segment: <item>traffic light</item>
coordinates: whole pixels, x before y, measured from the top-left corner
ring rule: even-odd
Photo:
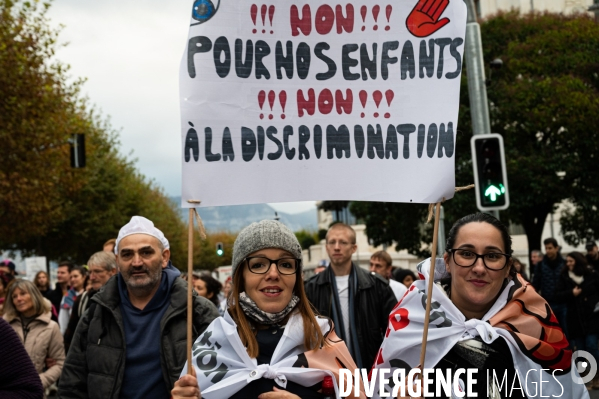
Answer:
[[[501,135],[497,134],[486,134],[482,135],[474,135],[471,140],[472,155],[477,205],[478,209],[482,211],[499,210],[504,210],[508,208],[509,204],[509,199],[507,178],[503,140]]]
[[[216,254],[219,256],[223,256],[224,254],[224,250],[223,243],[219,242],[216,245]]]

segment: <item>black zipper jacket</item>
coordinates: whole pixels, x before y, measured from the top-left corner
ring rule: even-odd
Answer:
[[[355,312],[353,316],[356,324],[361,357],[365,368],[370,368],[373,364],[384,337],[388,324],[388,318],[391,311],[397,302],[396,298],[387,281],[376,273],[371,273],[353,264],[352,265],[356,270],[358,282],[358,291],[355,297]],[[327,272],[322,272],[308,280],[305,284],[306,295],[320,315],[332,318],[332,285]]]
[[[91,300],[92,304],[79,322],[60,378],[58,394],[60,398],[118,398],[125,369],[125,339],[118,287],[117,276],[113,276],[107,283]],[[179,377],[186,360],[186,330],[187,282],[177,277],[171,288],[170,304],[160,321],[161,333],[161,361],[162,373],[166,386],[172,388]],[[194,291],[193,327],[193,341],[199,336],[219,314],[215,306],[207,299],[197,296]]]

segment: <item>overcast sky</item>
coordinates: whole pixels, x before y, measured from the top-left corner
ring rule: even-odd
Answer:
[[[185,46],[192,0],[145,0],[104,0],[100,1],[54,0],[49,12],[52,26],[65,25],[58,40],[69,45],[58,50],[56,55],[59,60],[71,66],[70,74],[75,78],[83,77],[88,79],[83,88],[83,93],[105,116],[109,116],[113,127],[120,131],[121,151],[124,155],[133,152],[133,157],[138,159],[137,168],[147,177],[155,180],[171,196],[181,196],[180,118],[178,92],[178,77],[179,65]],[[300,203],[273,204],[279,211],[296,212],[315,207],[313,201]]]

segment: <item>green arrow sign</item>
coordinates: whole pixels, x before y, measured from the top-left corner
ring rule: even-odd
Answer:
[[[489,197],[492,202],[496,201],[498,196],[502,194],[502,190],[493,185],[490,185],[485,191],[485,197]]]

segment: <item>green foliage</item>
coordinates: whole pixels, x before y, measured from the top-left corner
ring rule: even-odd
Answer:
[[[349,201],[322,201],[319,206],[319,209],[326,211],[339,212],[341,211],[349,205]]]
[[[599,74],[599,26],[589,17],[582,15],[566,16],[555,14],[537,14],[520,17],[514,13],[506,13],[490,20],[482,26],[485,60],[502,57],[505,67],[495,74],[488,90],[491,107],[492,130],[502,134],[505,141],[507,165],[512,206],[501,217],[523,225],[527,233],[530,249],[540,249],[542,231],[546,217],[563,199],[574,203],[573,213],[582,212],[589,216],[578,220],[573,230],[571,212],[562,219],[562,230],[568,243],[577,244],[584,236],[582,232],[599,231],[596,214],[592,209],[599,196],[599,186],[593,183],[599,178],[599,168],[593,167],[599,157]]]
[[[317,240],[318,242],[324,239],[326,239],[326,235],[328,231],[325,229],[319,229],[317,233]]]
[[[542,231],[547,215],[566,199],[573,205],[561,218],[562,230],[567,242],[575,245],[587,238],[599,235],[599,216],[596,208],[599,203],[599,169],[596,165],[599,157],[599,26],[590,18],[584,15],[534,14],[522,16],[512,12],[498,15],[482,23],[481,27],[485,64],[499,57],[504,61],[504,67],[498,71],[486,72],[489,77],[488,94],[492,131],[504,136],[511,206],[500,214],[502,222],[511,222],[523,225],[526,232],[530,249],[540,249]],[[368,236],[378,244],[396,244],[397,249],[408,249],[410,253],[418,254],[422,244],[432,242],[430,225],[423,229],[426,212],[418,205],[404,204],[356,203],[351,206],[352,212],[366,223]],[[470,143],[471,125],[466,70],[463,70],[456,149],[456,187],[473,184]],[[453,199],[444,203],[446,232],[459,217],[477,211],[474,189],[457,193]]]
[[[218,267],[231,265],[232,259],[233,245],[237,235],[232,233],[224,232],[216,232],[208,233],[206,240],[201,240],[197,231],[194,234],[194,254],[193,261],[194,269],[213,270]],[[223,243],[224,255],[219,257],[216,253],[216,243],[220,242]],[[187,261],[183,264],[178,264],[178,267],[182,270],[187,268]]]
[[[19,8],[11,1],[1,0],[0,5],[0,104],[0,139],[3,144],[3,157],[0,168],[0,237],[21,240],[33,235],[46,232],[48,228],[62,218],[62,200],[56,188],[72,189],[75,183],[69,173],[68,145],[64,147],[70,133],[78,132],[81,123],[77,117],[80,105],[75,98],[79,89],[80,81],[70,86],[65,84],[64,66],[57,64],[48,61],[53,56],[57,34],[48,28],[44,15],[46,7],[35,3],[25,3]]]
[[[318,241],[319,243],[319,237],[317,232],[310,231],[304,230],[300,230],[296,232],[295,233],[295,234],[303,250],[304,249],[309,249],[311,245],[315,245]]]
[[[350,209],[354,215],[365,222],[367,236],[372,239],[375,246],[395,243],[396,250],[406,249],[412,254],[419,256],[430,256],[430,250],[427,246],[423,246],[423,242],[427,242],[431,228],[423,223],[428,212],[428,205],[422,204],[371,202],[352,202]]]
[[[107,239],[116,237],[119,229],[134,215],[141,215],[151,219],[170,241],[173,263],[186,266],[185,228],[173,204],[153,182],[149,182],[134,169],[133,161],[119,155],[117,135],[106,121],[101,119],[79,94],[81,79],[70,85],[67,81],[67,67],[53,59],[58,33],[50,28],[45,14],[49,6],[38,2],[28,2],[0,0],[0,123],[0,139],[4,145],[4,158],[0,170],[0,248],[22,250],[25,255],[32,254],[44,255],[51,259],[70,259],[80,263],[86,262],[91,254],[102,249],[102,245]],[[85,133],[87,162],[86,168],[71,170],[68,140],[72,133]]]

